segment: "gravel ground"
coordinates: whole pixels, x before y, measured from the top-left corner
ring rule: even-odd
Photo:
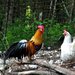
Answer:
[[[60,59],[60,50],[53,50],[49,51],[51,50],[47,51],[49,50],[43,50],[45,51],[41,50],[35,54],[34,57],[30,63],[27,57],[24,57],[22,61],[24,64],[19,64],[17,60],[18,59],[11,58],[13,59],[9,59],[5,62],[8,64],[4,66],[3,64],[3,60],[1,58],[0,61],[0,71],[1,69],[0,73],[2,73],[2,72],[6,74],[3,75],[32,75],[34,74],[12,74],[12,72],[18,72],[16,73],[20,72],[24,72],[23,71],[27,72],[28,70],[28,72],[31,71],[39,71],[37,72],[39,73],[35,72],[35,74],[33,75],[62,75],[57,73],[53,70],[52,70],[49,68],[45,66],[37,64],[35,64],[41,60],[43,61],[40,63],[46,64],[44,63],[53,64],[59,65],[58,66],[62,64],[61,60]],[[70,65],[63,66],[61,67],[67,68],[73,71],[75,71],[75,66],[73,63],[72,65],[68,66]],[[1,75],[3,74],[0,74]]]

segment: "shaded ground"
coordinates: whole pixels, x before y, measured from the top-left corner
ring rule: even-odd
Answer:
[[[67,75],[68,71],[67,70],[67,74],[64,70],[65,69],[61,69],[63,68],[65,68],[70,70],[71,71],[75,71],[75,67],[74,64],[70,64],[70,66],[68,62],[68,64],[64,64],[61,66],[60,55],[60,50],[54,50],[50,51],[46,50],[45,51],[41,50],[39,52],[34,55],[34,60],[33,58],[32,62],[29,62],[28,58],[27,57],[23,58],[23,62],[24,63],[20,64],[16,62],[18,61],[13,58],[9,60],[7,60],[7,65],[9,65],[5,68],[5,72],[4,69],[2,69],[2,73],[4,71],[4,75],[34,75],[32,74],[37,75],[62,75],[66,73],[66,75]],[[57,67],[58,66],[63,67],[62,68]],[[52,66],[55,65],[57,66]],[[61,70],[61,73],[60,71]]]

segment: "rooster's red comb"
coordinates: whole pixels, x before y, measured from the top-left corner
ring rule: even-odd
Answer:
[[[42,25],[38,25],[38,28],[43,29],[44,29],[44,26]]]

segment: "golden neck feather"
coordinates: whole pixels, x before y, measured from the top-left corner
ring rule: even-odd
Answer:
[[[41,44],[43,40],[42,35],[43,34],[39,29],[35,32],[34,36],[29,40],[32,41],[36,44]]]
[[[40,37],[43,33],[38,29],[35,33],[34,36],[36,37]]]

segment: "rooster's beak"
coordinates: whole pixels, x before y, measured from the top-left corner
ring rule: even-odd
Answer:
[[[40,31],[43,32],[45,32],[43,31],[45,30],[40,28]]]

